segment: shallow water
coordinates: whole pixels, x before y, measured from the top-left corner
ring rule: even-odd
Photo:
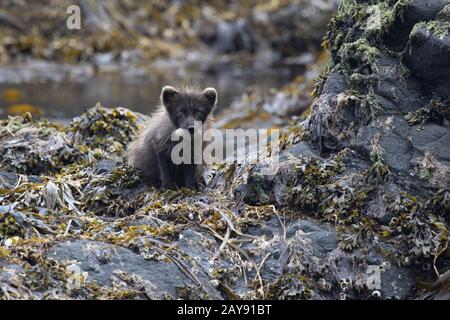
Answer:
[[[66,66],[35,62],[22,66],[6,66],[0,67],[0,116],[5,117],[10,114],[16,114],[28,111],[53,120],[68,120],[82,113],[84,109],[94,106],[98,102],[107,107],[122,106],[141,113],[148,114],[158,105],[161,87],[165,85],[195,84],[201,87],[212,86],[216,87],[219,92],[218,110],[225,108],[235,99],[239,98],[247,87],[255,86],[263,92],[273,88],[277,89],[303,72],[302,66],[281,66],[246,70],[242,68],[191,68],[163,67],[149,69],[132,67],[103,67],[100,71],[89,65]]]

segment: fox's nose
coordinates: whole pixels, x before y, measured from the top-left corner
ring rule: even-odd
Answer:
[[[195,129],[194,126],[190,126],[189,128],[188,126],[188,130],[190,134],[193,134],[195,130],[193,129]]]

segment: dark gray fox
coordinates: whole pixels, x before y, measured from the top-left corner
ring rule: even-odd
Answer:
[[[160,186],[164,189],[182,187],[193,189],[198,187],[200,174],[203,166],[194,163],[193,158],[190,164],[175,164],[171,158],[172,149],[178,142],[171,141],[171,136],[174,131],[181,128],[189,131],[190,135],[194,136],[194,122],[199,121],[205,128],[210,120],[211,111],[217,102],[218,94],[214,88],[207,88],[203,91],[190,87],[178,89],[166,85],[161,92],[161,106],[144,125],[136,138],[128,148],[128,162],[142,172],[147,181],[156,186]]]

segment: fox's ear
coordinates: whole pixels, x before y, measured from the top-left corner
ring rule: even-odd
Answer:
[[[171,86],[164,86],[161,93],[161,101],[163,105],[167,107],[174,99],[179,93],[178,90]]]
[[[209,87],[210,88],[206,88],[202,93],[203,96],[207,99],[211,106],[211,109],[217,102],[218,98],[218,94],[215,88]]]

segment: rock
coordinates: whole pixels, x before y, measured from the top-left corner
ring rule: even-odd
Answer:
[[[107,109],[100,106],[89,110],[64,128],[19,117],[5,121],[0,129],[0,148],[11,150],[1,167],[0,226],[0,283],[0,298],[155,299],[200,299],[204,298],[251,299],[399,299],[445,297],[442,282],[427,293],[417,285],[418,281],[437,281],[433,267],[446,275],[450,208],[449,108],[443,81],[433,89],[428,83],[434,74],[420,67],[422,47],[415,42],[416,33],[432,54],[427,67],[446,69],[438,58],[437,50],[445,49],[447,37],[433,26],[444,26],[442,9],[437,21],[438,2],[398,1],[361,1],[343,1],[339,14],[331,21],[326,43],[330,46],[331,56],[328,67],[317,83],[316,100],[308,118],[286,126],[280,149],[279,170],[266,175],[267,162],[216,163],[209,166],[208,183],[204,190],[158,190],[141,182],[138,173],[124,162],[124,149],[144,118],[126,109]],[[50,152],[56,163],[46,165],[48,172],[34,183],[9,172],[18,167],[13,159],[29,160],[23,152],[25,137],[21,130],[31,132],[39,151]],[[54,150],[60,137],[67,137],[70,155],[81,149],[81,161],[70,158],[69,165],[61,166],[63,153]],[[396,34],[400,40],[393,47],[387,32],[397,22],[400,29]],[[248,103],[259,110],[261,100],[249,99]],[[266,113],[277,100],[266,100]],[[405,11],[405,21],[397,21],[402,7]],[[32,173],[34,166],[20,170]],[[430,20],[420,24],[417,17]],[[40,130],[48,131],[52,137],[43,134]],[[289,118],[289,113],[277,116]]]
[[[338,243],[336,237],[336,233],[334,229],[328,225],[324,224],[320,224],[313,220],[301,220],[291,225],[290,225],[287,231],[287,235],[295,236],[295,233],[300,230],[301,231],[300,236],[306,237],[310,241],[312,248],[314,256],[319,257],[324,257],[328,253],[334,250],[338,247]]]
[[[1,122],[0,149],[1,169],[31,175],[40,175],[58,171],[68,165],[79,162],[89,157],[95,157],[82,152],[87,146],[92,147],[91,151],[96,148],[103,151],[108,152],[112,158],[119,160],[124,152],[124,146],[131,140],[133,135],[141,124],[145,121],[146,117],[124,108],[106,109],[99,105],[82,116],[74,119],[68,129],[46,122],[35,121],[27,115],[12,118]]]
[[[410,36],[410,40],[404,54],[403,58],[405,63],[411,70],[416,75],[421,79],[430,94],[435,93],[445,99],[450,99],[450,93],[449,85],[450,81],[450,22],[431,21],[427,23],[420,23],[416,25]]]
[[[54,172],[69,164],[79,160],[83,157],[78,150],[71,144],[66,133],[59,130],[54,126],[47,123],[36,123],[31,120],[21,117],[17,117],[10,120],[3,120],[2,127],[11,126],[10,131],[0,136],[0,150],[1,168],[7,170],[25,174],[38,175],[45,173]]]
[[[438,13],[443,9],[447,2],[446,0],[414,0],[412,1],[400,2],[394,6],[393,13],[395,21],[389,30],[389,33],[386,38],[389,44],[397,48],[402,48],[408,40],[408,37],[414,26],[418,23],[422,21],[426,22],[435,19]]]
[[[247,22],[241,19],[231,22],[221,21],[217,24],[217,28],[215,38],[212,45],[215,49],[221,53],[230,53],[238,51],[245,51],[250,53],[254,53],[255,49],[255,42],[253,34],[251,29]]]
[[[271,255],[265,260],[263,278],[269,281],[272,290],[279,290],[278,286],[287,276],[300,272],[303,276],[312,277],[302,284],[305,286],[299,297],[305,298],[310,290],[313,299],[326,299],[331,297],[331,290],[337,290],[345,293],[348,298],[354,298],[359,297],[370,298],[373,291],[379,290],[383,299],[404,299],[410,296],[415,285],[415,279],[412,271],[405,268],[393,265],[373,247],[348,253],[339,249],[336,232],[333,226],[308,219],[301,219],[289,225],[286,231],[286,240],[282,239],[283,231],[277,218],[272,218],[266,225],[272,233],[268,237],[268,248],[266,253]],[[301,265],[294,263],[295,259],[304,259]],[[277,292],[277,298],[286,293],[286,288],[281,292]],[[257,230],[251,228],[250,233],[260,234]],[[291,294],[293,289],[292,282],[289,286]]]
[[[54,26],[65,26],[65,15],[61,15],[72,3],[68,0],[62,0],[56,4],[42,4],[28,6],[9,0],[5,0],[3,6],[6,11],[0,15],[0,23],[4,40],[0,42],[0,58],[5,61],[33,58],[67,62],[92,62],[97,65],[104,66],[125,61],[139,61],[152,62],[159,59],[173,58],[185,61],[185,52],[192,52],[202,64],[204,55],[219,55],[240,52],[250,54],[266,63],[267,59],[297,56],[311,50],[310,43],[316,50],[320,48],[321,39],[326,29],[326,22],[337,9],[339,0],[307,0],[295,2],[243,4],[235,0],[224,3],[210,3],[201,6],[193,3],[166,2],[156,7],[147,3],[137,5],[125,4],[115,0],[108,4],[95,5],[85,0],[78,1],[84,18],[83,26],[84,32],[74,35],[78,30],[61,30]],[[12,17],[19,17],[36,27],[35,34],[31,36],[24,35],[23,22]],[[131,60],[124,57],[123,52],[133,52]],[[120,5],[128,17],[116,9]],[[299,29],[298,21],[303,21]]]
[[[450,61],[447,61],[447,23],[435,18],[444,6],[442,1],[411,1],[392,4],[383,1],[369,7],[365,1],[344,4],[339,14],[331,21],[328,41],[331,47],[331,61],[328,70],[318,83],[317,99],[313,105],[311,115],[303,124],[305,131],[301,145],[310,145],[289,157],[289,151],[295,151],[295,147],[288,147],[280,153],[280,168],[275,175],[263,175],[261,169],[265,164],[257,164],[251,168],[235,187],[235,197],[253,205],[273,205],[309,214],[336,223],[335,236],[338,246],[330,245],[325,258],[317,246],[324,240],[328,244],[333,242],[321,231],[316,238],[313,231],[303,235],[303,240],[311,238],[309,246],[296,241],[299,254],[309,267],[316,265],[317,261],[309,262],[309,257],[326,259],[318,264],[333,269],[333,261],[339,261],[335,276],[322,280],[320,287],[328,287],[338,283],[351,288],[360,279],[367,279],[368,266],[377,266],[388,263],[393,266],[381,275],[382,286],[378,290],[382,298],[408,298],[414,295],[416,278],[431,276],[426,271],[432,258],[430,247],[447,246],[446,241],[434,241],[430,235],[424,239],[417,238],[422,226],[431,234],[435,232],[433,220],[438,219],[444,233],[448,230],[448,213],[444,199],[450,184],[448,149],[450,139],[448,90]],[[319,291],[308,281],[299,282],[291,278],[292,273],[278,276],[267,259],[268,271],[275,296],[316,297]],[[379,28],[373,28],[374,13],[379,9],[394,20],[381,21]],[[355,294],[342,289],[341,298],[372,297],[371,291]],[[396,36],[395,52],[384,47],[391,39]],[[390,29],[391,23],[400,29],[390,35],[382,31]],[[321,276],[313,269],[308,269],[307,274]],[[400,19],[399,10],[404,9],[404,20]],[[440,262],[443,269],[447,268],[443,257]],[[404,221],[402,217],[407,211],[410,217]],[[309,152],[310,146],[316,147],[316,152]],[[368,289],[364,280],[362,288]],[[276,256],[283,256],[278,249]],[[423,221],[417,224],[416,218]]]
[[[201,279],[202,283],[196,283],[178,268],[175,263],[167,261],[146,260],[141,256],[127,249],[109,244],[98,242],[78,240],[73,242],[67,242],[59,244],[48,253],[49,257],[59,260],[72,261],[83,272],[87,272],[87,282],[92,281],[102,287],[112,287],[114,281],[119,280],[118,275],[125,274],[128,276],[137,276],[148,288],[153,294],[150,299],[204,298],[203,294],[210,298],[220,298],[220,294],[205,279],[205,275],[200,272],[197,275],[197,279]],[[202,286],[202,289],[198,288],[198,284]],[[203,288],[206,293],[201,293]],[[182,297],[182,292],[187,295]]]

